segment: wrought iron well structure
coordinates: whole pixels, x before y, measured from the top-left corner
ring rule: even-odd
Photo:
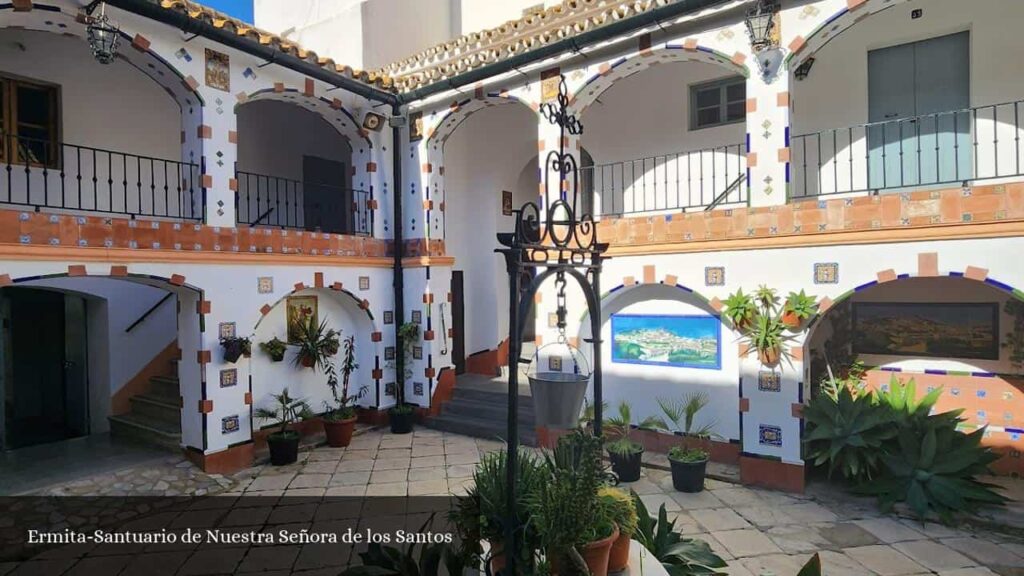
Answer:
[[[496,235],[501,247],[495,250],[504,256],[509,278],[509,322],[507,452],[507,509],[512,517],[505,521],[506,575],[517,575],[521,542],[518,531],[519,519],[515,517],[517,459],[519,446],[518,415],[519,368],[523,327],[534,303],[534,296],[544,281],[553,276],[558,293],[557,306],[558,329],[563,333],[566,325],[565,289],[567,277],[574,279],[584,294],[591,322],[592,372],[594,411],[593,433],[601,436],[602,400],[600,275],[607,244],[598,242],[596,225],[591,214],[579,214],[583,209],[578,165],[574,156],[566,150],[567,134],[579,136],[584,128],[570,111],[567,87],[563,75],[560,79],[557,99],[541,104],[540,111],[547,120],[560,128],[559,148],[547,154],[544,164],[544,195],[538,203],[530,201],[514,212],[515,231]],[[523,274],[528,273],[533,279],[524,285]],[[551,182],[551,172],[557,173],[557,182]],[[557,197],[553,192],[552,184],[556,185]]]

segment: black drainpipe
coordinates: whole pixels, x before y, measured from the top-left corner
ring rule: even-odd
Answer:
[[[394,216],[393,229],[393,263],[394,277],[393,281],[395,344],[395,356],[396,376],[395,389],[396,399],[404,399],[404,375],[405,365],[404,344],[401,337],[400,327],[405,322],[404,313],[404,277],[402,265],[402,259],[404,250],[403,241],[404,224],[402,206],[402,198],[404,193],[402,183],[402,144],[401,126],[397,123],[392,124],[392,161],[393,187],[392,192]],[[392,113],[393,119],[401,118],[401,106],[397,103],[392,105]]]

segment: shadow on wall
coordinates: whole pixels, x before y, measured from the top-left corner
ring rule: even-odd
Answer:
[[[602,346],[604,398],[612,410],[623,399],[631,404],[637,422],[651,416],[663,417],[657,398],[675,400],[691,392],[705,392],[710,404],[696,417],[695,427],[714,424],[713,432],[727,441],[739,439],[738,397],[739,361],[735,345],[738,335],[719,320],[715,311],[698,295],[674,286],[649,284],[623,289],[606,298],[602,305]],[[677,336],[689,337],[684,333],[692,327],[717,340],[717,367],[700,368],[650,363],[640,363],[613,358],[612,324],[616,322],[620,335],[643,328],[658,330],[656,326],[643,326],[643,318],[652,316],[669,317],[668,327],[678,331]],[[579,343],[590,337],[589,314],[582,318]],[[620,319],[628,316],[641,319],[640,324],[622,329]],[[592,353],[585,344],[582,351],[592,361]],[[681,317],[692,317],[693,322],[677,319]],[[709,324],[718,329],[707,332]]]

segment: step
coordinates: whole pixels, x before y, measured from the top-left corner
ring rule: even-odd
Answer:
[[[181,435],[180,426],[174,427],[130,413],[122,415],[108,416],[111,436],[134,441],[148,445],[153,445],[175,451],[179,451],[181,447]]]
[[[461,398],[452,400],[443,404],[442,413],[447,414],[497,420],[503,423],[507,420],[508,409],[505,402],[498,403],[473,400]],[[532,427],[534,420],[534,414],[532,402],[519,405],[518,413],[520,422],[529,423]]]
[[[480,402],[492,403],[503,406],[507,406],[507,393],[484,390],[466,387],[459,387],[457,384],[453,391],[452,401],[459,399],[465,399]],[[532,407],[533,403],[532,396],[524,395],[521,391],[518,398],[519,405],[522,407],[528,406]]]
[[[150,378],[150,395],[176,399],[180,398],[180,390],[178,376],[158,376]]]
[[[424,424],[427,428],[460,434],[473,437],[491,440],[503,440],[506,434],[506,430],[504,421],[499,422],[487,419],[448,415],[442,413],[441,415],[427,419]],[[519,430],[520,444],[534,446],[537,444],[535,428],[533,426],[521,425]]]
[[[173,426],[180,427],[181,411],[178,398],[172,399],[168,397],[149,394],[140,394],[130,398],[131,412],[141,418],[155,420]]]

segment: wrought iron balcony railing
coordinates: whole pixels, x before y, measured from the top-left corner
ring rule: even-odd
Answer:
[[[204,190],[201,185],[201,172],[198,164],[164,159],[49,140],[35,139],[2,132],[0,136],[0,156],[4,171],[0,176],[0,204],[58,211],[100,213],[119,215],[158,217],[202,221],[204,216]]]
[[[1024,154],[1021,145],[1022,130],[1020,116],[1022,101],[1017,101],[903,118],[802,134],[791,138],[791,180],[790,197],[798,199],[838,194],[872,192],[938,185],[966,185],[970,182],[1020,176]]]
[[[583,191],[593,191],[593,211],[596,216],[606,217],[643,213],[695,210],[748,203],[748,189],[742,182],[746,174],[746,144],[729,145],[583,167],[580,170]]]
[[[370,191],[353,189],[241,171],[237,171],[238,191],[236,197],[236,219],[238,223],[253,226],[268,226],[321,232],[367,236],[372,235],[373,225],[372,195]]]

